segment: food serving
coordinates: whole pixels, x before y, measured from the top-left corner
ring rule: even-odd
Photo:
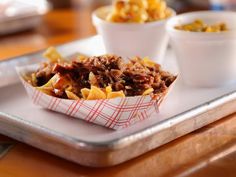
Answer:
[[[228,28],[226,24],[225,23],[221,23],[211,24],[212,25],[205,23],[203,20],[197,19],[193,22],[182,25],[175,26],[175,29],[180,30],[194,32],[221,32],[228,31]]]
[[[175,16],[175,12],[172,8],[167,7],[165,1],[161,0],[119,0],[115,1],[113,6],[111,5],[100,7],[93,12],[92,17],[93,23],[98,33],[103,39],[105,49],[107,53],[118,54],[124,58],[132,56],[138,56],[142,58],[147,56],[153,59],[157,59],[157,63],[162,63],[164,58],[168,43],[168,37],[167,33],[165,29],[167,20],[171,17]]]
[[[155,21],[165,19],[171,16],[171,12],[169,8],[167,6],[165,1],[163,0],[116,0],[114,3],[113,8],[111,12],[107,17],[106,20],[109,21],[113,22],[130,23],[142,23]]]
[[[236,49],[236,30],[236,12],[218,11],[200,11],[198,12],[192,12],[179,15],[170,19],[167,23],[166,28],[171,40],[171,44],[175,52],[179,68],[179,72],[185,84],[196,87],[222,87],[231,84],[235,82],[236,67],[235,63]]]
[[[87,56],[78,56],[71,59],[67,59],[60,55],[55,48],[51,47],[44,53],[44,57],[49,60],[41,63],[40,66],[33,65],[18,67],[17,71],[26,90],[33,103],[47,109],[100,125],[117,130],[128,127],[138,122],[148,118],[154,113],[159,113],[159,109],[160,105],[166,96],[170,87],[177,78],[168,72],[162,70],[160,65],[147,58],[132,57],[128,62],[121,57],[115,55]]]
[[[113,55],[91,56],[93,57],[80,56],[70,61],[65,59],[57,52],[55,48],[51,47],[43,54],[49,61],[41,63],[40,68],[35,72],[31,73],[25,77],[26,81],[39,90],[49,95],[60,98],[76,100],[81,99],[91,100],[102,99],[110,99],[120,97],[128,97],[144,95],[152,95],[154,99],[159,93],[164,93],[177,77],[167,72],[162,70],[160,65],[155,63],[146,57],[142,59],[138,57],[135,57],[129,60],[129,62],[124,62],[124,59],[118,56]]]

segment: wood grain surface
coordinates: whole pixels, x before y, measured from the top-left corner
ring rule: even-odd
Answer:
[[[236,152],[235,144],[236,134],[236,114],[234,114],[194,132],[165,145],[142,156],[130,161],[114,167],[104,168],[90,168],[81,166],[67,161],[11,139],[4,136],[0,136],[0,144],[9,143],[13,144],[12,148],[0,158],[0,176],[3,177],[55,177],[76,177],[80,176],[93,177],[101,177],[105,176],[114,177],[128,177],[181,176],[208,177],[212,176],[216,177],[225,176],[235,176]],[[44,17],[42,23],[38,28],[24,32],[0,37],[0,60],[2,60],[43,49],[53,45],[61,44],[70,41],[87,37],[95,34],[95,30],[92,26],[90,16],[92,10],[86,9],[75,10],[69,9],[61,9],[50,12]]]

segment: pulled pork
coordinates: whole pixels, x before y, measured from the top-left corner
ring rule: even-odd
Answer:
[[[85,88],[89,88],[93,85],[103,89],[107,87],[107,86],[111,86],[113,91],[123,91],[126,96],[133,96],[142,95],[145,91],[149,89],[153,89],[152,93],[157,95],[157,94],[165,92],[169,86],[173,83],[176,77],[169,73],[162,70],[159,64],[154,63],[149,60],[142,59],[137,57],[132,59],[126,64],[121,57],[113,55],[103,55],[101,56],[85,57],[81,59],[74,60],[70,62],[60,63],[43,63],[36,73],[34,73],[36,77],[35,82],[33,85],[37,86],[41,86],[45,84],[56,74],[68,82],[71,88],[71,89],[77,96],[82,97],[81,93],[81,89]],[[57,88],[57,92],[59,90],[63,92],[65,88]],[[55,94],[59,97],[63,97],[59,95],[66,95],[64,94]]]

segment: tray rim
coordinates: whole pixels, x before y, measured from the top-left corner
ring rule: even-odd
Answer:
[[[139,131],[138,130],[127,136],[109,141],[95,142],[89,142],[75,138],[68,137],[67,135],[51,130],[50,129],[31,122],[23,120],[23,118],[2,112],[0,110],[0,117],[9,118],[14,121],[22,123],[23,125],[25,121],[31,128],[37,126],[37,131],[41,131],[47,134],[49,133],[51,135],[55,138],[60,140],[60,137],[69,141],[64,141],[70,144],[70,140],[77,144],[79,143],[83,149],[88,150],[88,149],[93,150],[97,150],[118,149],[122,148],[139,140],[139,139],[130,141],[135,136],[140,137],[140,134],[147,134],[146,136],[142,136],[141,140],[146,137],[150,136],[156,133],[160,129],[164,129],[169,126],[167,124],[163,127],[159,127],[160,125],[165,124],[169,121],[175,122],[175,124],[189,118],[180,118],[192,113],[198,115],[207,111],[209,106],[214,103],[218,101],[224,103],[224,99],[230,99],[235,93],[235,100],[236,98],[236,88],[235,90],[225,94],[206,102],[173,116],[169,118],[144,128]],[[0,64],[5,62],[9,62],[17,60],[18,62],[22,58],[29,57],[33,57],[34,55],[38,55],[45,51],[44,49],[38,51],[29,53],[15,57],[12,57],[4,60],[0,60]],[[89,37],[80,39],[73,40],[69,42],[61,44],[55,46],[60,48],[77,42],[81,42],[94,39],[99,37],[99,35],[94,35]],[[14,84],[12,84],[5,86],[6,88]],[[19,83],[13,83],[16,84],[21,84]],[[176,119],[181,119],[174,121]]]
[[[32,139],[25,139],[13,134],[7,135],[9,131],[3,128],[2,133],[30,145],[64,158],[86,166],[99,167],[104,167],[118,164],[124,162],[147,152],[151,150],[189,133],[235,112],[234,110],[230,110],[222,112],[224,114],[214,115],[218,118],[212,118],[206,122],[203,116],[220,107],[228,108],[226,105],[232,108],[232,102],[236,102],[236,89],[228,92],[201,104],[185,111],[170,117],[157,123],[153,124],[122,137],[111,140],[107,140],[98,142],[92,142],[81,140],[78,138],[74,138],[70,136],[29,121],[17,116],[11,115],[0,111],[0,122],[5,123],[6,126],[11,126],[11,128],[20,128],[25,134],[29,136],[33,133],[36,135],[42,135],[40,140],[45,140],[45,135],[50,138],[52,143],[53,142],[66,145],[68,149],[72,150],[75,154],[76,157],[68,157],[62,154],[63,149],[57,152],[53,152],[52,147],[49,150],[39,146],[35,146],[32,142],[36,140]],[[152,139],[158,136],[172,126],[177,128],[182,123],[186,123],[189,121],[196,121],[198,117],[202,117],[203,122],[199,122],[200,126],[197,126],[190,130],[186,130],[173,138],[169,138],[169,140],[159,143]],[[117,160],[113,156],[119,157],[119,151],[126,152],[126,149],[134,147],[138,144],[140,144],[140,140],[146,140],[151,143],[154,142],[151,147],[145,149],[138,152],[134,152]],[[0,61],[0,64],[15,61],[23,61],[27,58],[42,54],[43,49],[39,51],[30,53]],[[72,45],[78,42],[86,41],[94,39],[99,35],[95,35],[88,38],[84,38],[79,40],[74,40],[64,44],[56,45],[59,50],[68,45]],[[78,158],[78,154],[84,151],[87,160]],[[3,87],[9,87],[13,85],[12,83]],[[105,161],[100,163],[99,157],[101,161],[104,157]],[[91,156],[87,156],[89,152]],[[13,84],[20,84],[17,82]],[[59,145],[60,148],[63,148]]]
[[[121,149],[140,140],[151,136],[158,132],[158,131],[169,127],[169,124],[173,125],[184,121],[192,117],[199,115],[206,112],[211,109],[219,106],[232,100],[236,99],[236,90],[235,90],[221,96],[199,105],[192,108],[169,118],[149,126],[140,130],[138,130],[128,135],[121,138],[117,138],[113,140],[104,141],[96,142],[90,142],[71,137],[62,133],[47,128],[31,122],[27,120],[23,120],[23,118],[0,111],[0,118],[10,119],[16,123],[19,123],[24,126],[27,125],[36,132],[41,132],[42,134],[46,134],[64,143],[74,146],[83,150],[90,151],[101,151],[114,150]]]

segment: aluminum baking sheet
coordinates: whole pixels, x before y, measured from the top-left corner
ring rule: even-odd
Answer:
[[[124,162],[169,142],[177,138],[224,117],[235,112],[236,108],[236,84],[220,88],[201,88],[188,87],[182,84],[181,79],[177,80],[175,87],[172,89],[168,97],[163,103],[159,114],[155,114],[151,117],[126,129],[115,131],[92,124],[57,113],[46,110],[32,104],[19,80],[14,70],[15,66],[38,62],[41,60],[41,51],[40,53],[23,56],[16,59],[11,59],[0,63],[0,77],[1,81],[0,96],[0,133],[16,139],[40,149],[85,166],[102,167],[115,165]],[[99,55],[105,53],[100,36],[96,36],[91,38],[66,44],[58,47],[59,51],[66,56],[72,55],[76,52],[82,53],[86,55]],[[174,73],[178,72],[173,52],[169,48],[165,60],[164,67]]]

